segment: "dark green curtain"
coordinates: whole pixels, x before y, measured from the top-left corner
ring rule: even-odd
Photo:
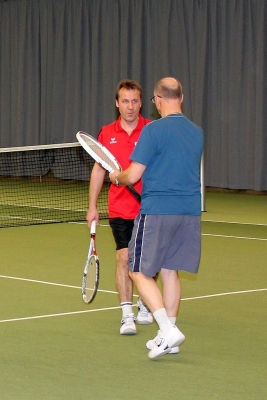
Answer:
[[[184,113],[196,123],[203,127],[205,134],[205,184],[209,186],[238,189],[267,190],[267,117],[264,109],[267,92],[266,81],[266,37],[266,0],[27,0],[0,2],[0,147],[6,147],[71,142],[76,141],[75,135],[78,130],[84,130],[96,136],[102,125],[111,122],[116,116],[114,97],[115,88],[118,81],[126,77],[138,80],[144,88],[143,115],[152,118],[158,117],[150,101],[156,81],[165,76],[174,76],[181,80],[185,92]]]

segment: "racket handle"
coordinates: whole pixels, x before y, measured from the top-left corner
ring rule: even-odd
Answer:
[[[128,185],[130,186],[126,186],[126,187],[136,199],[140,204],[141,201],[141,195],[132,187],[134,186]]]
[[[93,220],[90,227],[90,232],[92,235],[96,233],[96,222],[97,221]]]

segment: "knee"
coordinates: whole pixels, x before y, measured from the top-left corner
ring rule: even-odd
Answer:
[[[132,280],[135,281],[135,273],[134,273],[131,271],[129,271],[129,275]]]
[[[124,268],[128,268],[129,258],[129,256],[128,251],[123,251],[126,249],[121,249],[123,250],[118,250],[116,254],[116,258],[118,267]]]
[[[179,278],[178,271],[174,270],[170,270],[164,269],[162,267],[160,274],[163,281],[172,280],[179,280]]]

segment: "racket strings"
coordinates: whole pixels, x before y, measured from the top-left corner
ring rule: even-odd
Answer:
[[[118,165],[111,159],[109,155],[107,155],[104,151],[99,145],[98,143],[95,143],[91,140],[86,138],[85,140],[87,144],[91,149],[102,161],[104,163],[109,166],[112,170],[118,169]]]

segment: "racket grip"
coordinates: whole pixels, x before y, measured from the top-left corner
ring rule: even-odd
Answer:
[[[132,187],[134,186],[128,185],[130,186],[126,186],[126,187],[136,199],[140,204],[141,201],[141,195]]]
[[[90,227],[90,232],[91,234],[95,234],[96,232],[96,222],[97,221],[93,220]]]

